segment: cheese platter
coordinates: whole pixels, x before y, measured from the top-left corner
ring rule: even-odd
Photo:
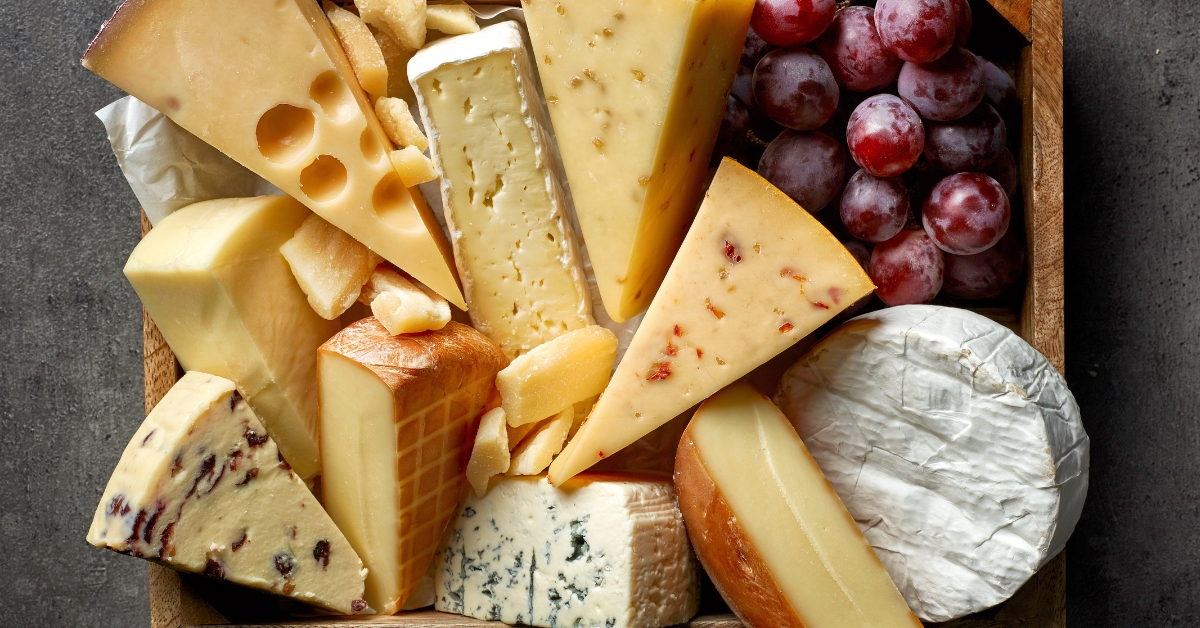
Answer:
[[[130,443],[93,521],[90,543],[150,560],[151,626],[844,625],[1065,626],[1065,559],[1062,550],[1087,492],[1087,438],[1063,379],[1061,4],[1053,0],[960,2],[943,49],[933,54],[902,42],[904,4],[961,0],[829,2],[828,19],[810,35],[773,31],[769,14],[790,1],[676,0],[429,4],[420,29],[400,9],[408,0],[227,5],[129,1],[100,32],[83,64],[290,196],[227,199],[228,193],[166,214],[144,203],[143,240],[125,273],[144,303],[146,423]],[[896,74],[872,87],[840,61],[837,35],[872,13]],[[300,486],[290,542],[260,532],[247,486]],[[873,118],[898,106],[923,130],[911,159],[872,151]],[[961,72],[1004,74],[951,108],[954,94],[922,98],[922,87]],[[834,96],[775,97],[798,68],[822,67]],[[905,219],[892,231],[863,219],[891,189],[901,189]],[[506,535],[546,535],[543,568],[558,569],[558,585],[545,579]],[[899,401],[875,420],[869,406],[842,414],[867,388]],[[916,472],[868,453],[839,460],[864,433],[864,447],[920,462]],[[811,544],[818,571],[794,569],[775,558]],[[742,444],[772,462],[760,469],[721,462]],[[311,551],[316,568],[299,558],[297,528],[323,537]],[[229,444],[220,429],[240,416],[246,444]],[[230,546],[207,540],[222,526],[243,526]],[[953,225],[963,207],[994,232]],[[217,486],[239,464],[257,465],[235,486]],[[949,351],[970,370],[923,363]],[[283,469],[260,474],[263,441]],[[290,15],[269,35],[243,25]],[[273,573],[257,575],[254,556],[274,552]],[[196,478],[182,496],[172,487],[179,469]],[[225,47],[243,52],[202,61],[195,53]],[[181,453],[231,447],[227,459]],[[228,114],[228,99],[265,114]],[[808,154],[822,166],[798,185]],[[121,164],[136,191],[147,176]],[[773,548],[774,534],[797,534],[795,543]],[[471,518],[488,512],[495,538]],[[922,433],[947,429],[942,441],[924,443]],[[823,193],[821,180],[836,165],[837,181]],[[998,468],[993,444],[1012,449]]]

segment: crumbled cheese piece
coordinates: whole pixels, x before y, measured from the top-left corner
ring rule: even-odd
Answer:
[[[324,3],[324,10],[340,41],[358,81],[365,91],[376,96],[383,96],[387,94],[389,72],[379,45],[371,34],[366,25],[359,17],[327,0]]]
[[[426,0],[356,0],[355,4],[365,22],[378,28],[394,38],[405,47],[412,50],[418,50],[424,46],[426,35]]]
[[[279,249],[315,312],[327,320],[335,320],[350,308],[358,298],[364,285],[382,259],[356,240],[316,215],[311,215],[302,224],[293,237]]]
[[[380,122],[389,138],[399,147],[414,146],[423,152],[428,148],[429,144],[428,140],[416,122],[412,115],[407,102],[399,98],[386,97],[378,99],[375,104],[375,110]]]
[[[432,161],[427,157],[415,146],[409,146],[399,150],[393,151],[389,155],[393,165],[405,186],[410,188],[431,181],[436,180],[438,176]]]
[[[360,300],[370,305],[372,313],[392,335],[396,335],[443,329],[449,321],[451,316],[449,304],[441,297],[386,266],[379,266],[362,289]]]
[[[510,425],[522,425],[556,414],[578,402],[601,393],[607,385],[615,357],[617,339],[611,331],[597,325],[592,325],[560,336],[513,360],[497,377],[497,385]]]
[[[428,6],[426,10],[426,24],[428,29],[436,30],[447,35],[454,35],[478,32],[480,28],[471,9],[467,4],[460,2]]]
[[[491,478],[504,472],[509,468],[510,456],[506,419],[502,408],[495,408],[484,415],[481,419],[468,465],[466,470],[467,478],[478,496],[485,495]]]
[[[560,452],[573,424],[574,416],[574,407],[568,407],[542,424],[512,452],[511,461],[506,473],[508,475],[537,475],[546,469],[552,461],[554,456]]]

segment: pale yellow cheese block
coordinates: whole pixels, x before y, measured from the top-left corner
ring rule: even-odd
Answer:
[[[523,8],[550,113],[585,240],[595,270],[604,308],[619,323],[645,309],[655,294],[695,212],[731,84],[742,51],[754,0],[523,0]]]
[[[519,23],[510,20],[470,34],[439,40],[419,52],[407,67],[429,135],[431,153],[441,175],[440,186],[444,210],[473,325],[500,345],[512,359],[562,334],[594,324],[582,259],[573,239],[569,210],[543,104],[539,98]]]
[[[884,567],[786,417],[762,393],[740,382],[713,396],[700,407],[684,434],[676,461],[675,483],[681,509],[696,553],[724,598],[748,626],[780,628],[919,628],[923,625],[909,609]]]
[[[550,479],[557,485],[630,444],[796,343],[873,289],[873,285],[853,256],[810,214],[760,176],[730,159],[723,160],[698,214],[662,286],[607,387],[585,423],[550,468]]]
[[[363,598],[365,572],[361,560],[307,487],[284,463],[275,444],[230,380],[195,371],[185,374],[159,402],[130,440],[106,487],[86,539],[91,544],[151,560],[182,571],[193,572],[282,595],[344,614],[360,612],[368,607]]]
[[[317,3],[312,0],[143,0],[125,3],[102,29],[82,59],[84,66],[170,117],[175,122],[267,180],[461,308],[466,308],[451,263],[451,251],[421,195],[411,193],[402,183],[387,154],[392,148],[351,68],[338,39]]]
[[[339,329],[338,321],[326,321],[313,310],[279,250],[312,214],[302,205],[288,196],[217,200],[193,204],[169,215],[136,246],[123,271],[184,368],[233,379],[299,476],[309,478],[320,472],[317,426],[316,349]]]
[[[324,501],[329,513],[369,568],[364,599],[379,613],[394,614],[411,594],[428,568],[441,535],[454,513],[466,482],[465,473],[474,424],[494,390],[495,373],[508,361],[498,347],[479,332],[452,321],[440,330],[393,337],[375,318],[366,318],[344,329],[320,348],[317,386],[320,394]]]

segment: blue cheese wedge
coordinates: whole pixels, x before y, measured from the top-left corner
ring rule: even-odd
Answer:
[[[521,25],[511,21],[487,27],[476,33],[444,39],[416,53],[407,69],[430,141],[431,154],[438,170],[444,211],[473,326],[499,344],[511,359],[567,332],[593,325],[589,291],[570,221],[571,211],[545,107],[537,92],[534,71],[523,42]]]
[[[486,620],[543,627],[656,628],[684,623],[697,612],[699,596],[698,572],[670,480],[641,476],[584,474],[558,489],[542,477],[507,477],[495,482],[485,497],[468,496],[439,549],[435,581],[436,609]]]
[[[199,573],[281,595],[346,615],[368,609],[363,597],[366,572],[358,555],[299,477],[290,468],[252,410],[229,379],[191,371],[178,382],[147,417],[126,448],[97,508],[87,539],[93,545],[152,560],[181,571]]]

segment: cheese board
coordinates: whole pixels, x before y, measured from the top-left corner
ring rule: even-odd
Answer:
[[[1022,217],[1027,250],[1027,270],[1023,295],[1000,304],[990,303],[978,312],[1015,331],[1042,354],[1060,373],[1063,369],[1062,177],[1062,13],[1060,0],[977,0],[972,3],[976,27],[971,46],[1003,62],[1016,77],[1017,92],[1022,105],[1018,165],[1023,213],[1013,214]],[[272,604],[223,582],[179,573],[152,562],[150,569],[151,625],[155,628],[210,625],[263,626],[335,625],[340,626],[479,627],[503,624],[432,611],[401,612],[390,616],[324,618],[287,607],[301,619],[280,619],[287,615],[255,608]],[[946,623],[926,625],[1009,628],[1065,626],[1065,556],[1061,553],[1043,565],[1013,597],[991,609]],[[184,374],[166,341],[147,311],[144,315],[145,406],[148,415]],[[686,624],[697,628],[734,628],[743,624],[716,599],[705,602],[701,613]],[[337,182],[337,172],[331,178],[324,172],[314,181],[307,168],[299,174],[299,186],[293,195],[304,194],[319,202],[330,181]],[[616,299],[632,312],[645,307],[640,291],[636,295],[624,294]],[[453,285],[433,275],[420,278],[431,285],[442,281],[441,293],[456,304]],[[552,480],[556,471],[568,478],[595,461],[567,462],[581,467],[565,472],[557,464],[549,468]],[[742,261],[727,239],[723,255],[735,263]],[[673,402],[680,407],[666,409],[668,419],[692,403]],[[151,230],[150,220],[143,213],[143,237]],[[773,389],[780,373],[775,373],[773,381],[754,383]],[[719,320],[725,315],[706,302],[710,311]],[[258,140],[260,152],[265,144],[260,121]],[[285,152],[290,149],[287,141],[280,141],[276,149]],[[568,446],[558,461],[564,461],[574,453]],[[314,82],[312,97],[324,106]],[[421,106],[427,125],[430,113],[423,100]],[[448,186],[442,192],[448,203],[453,195]],[[379,207],[379,187],[370,202]],[[671,375],[670,368],[657,374],[664,380]],[[598,150],[604,145],[600,138],[591,138]],[[787,321],[778,331],[789,331],[794,327]],[[331,18],[340,9],[327,5]],[[439,161],[438,169],[446,173],[448,165]],[[515,354],[528,352],[528,346],[513,350]],[[363,152],[370,154],[364,132]],[[547,55],[542,75],[552,63]],[[437,79],[431,88],[441,95]],[[281,156],[262,153],[270,161]],[[530,121],[531,128],[548,123]],[[679,325],[674,326],[675,336],[681,336]],[[458,209],[446,207],[448,217]],[[520,6],[517,1],[499,3]],[[302,477],[312,475],[299,468]],[[460,273],[465,262],[459,258]],[[658,379],[652,371],[649,381]],[[602,450],[595,459],[605,458]],[[697,359],[704,354],[696,348]],[[415,78],[412,86],[420,91]]]

